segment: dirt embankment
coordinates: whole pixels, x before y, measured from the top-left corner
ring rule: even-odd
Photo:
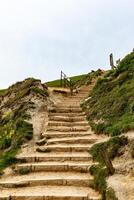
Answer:
[[[109,177],[107,181],[109,186],[113,188],[115,192],[118,199],[121,200],[133,200],[134,198],[134,153],[134,132],[132,131],[126,134],[127,137],[128,135],[129,142],[127,146],[123,149],[122,148],[123,154],[123,155],[114,159],[113,163],[116,170],[116,172],[113,176]]]

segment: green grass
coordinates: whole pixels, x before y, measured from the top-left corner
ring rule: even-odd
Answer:
[[[0,96],[4,95],[6,93],[7,89],[1,89],[0,92]]]
[[[17,161],[17,159],[15,158],[18,151],[18,148],[13,148],[5,152],[2,152],[1,150],[0,155],[0,175],[4,174],[3,173],[3,170],[7,167],[11,165],[16,163]]]
[[[115,193],[113,189],[112,188],[108,188],[106,192],[106,200],[118,200],[116,196],[115,197]]]
[[[26,142],[31,139],[32,139],[33,133],[33,125],[25,121],[25,119],[20,117],[12,119],[9,119],[9,120],[0,124],[0,174],[3,174],[1,173],[4,168],[16,162],[16,158],[15,157],[21,144],[25,143]]]
[[[91,71],[90,73],[76,76],[70,77],[71,80],[74,88],[79,87],[83,85],[89,85],[91,83],[92,79],[97,77],[103,74],[103,71],[99,69],[96,71]],[[56,80],[48,82],[45,84],[49,87],[61,87],[61,84],[60,79],[58,80]]]
[[[94,160],[104,165],[105,162],[104,161],[102,158],[101,153],[100,155],[100,150],[103,149],[107,150],[109,158],[112,159],[113,159],[117,156],[120,156],[120,149],[126,145],[128,144],[128,139],[124,136],[116,136],[111,138],[106,142],[98,143],[92,146],[94,147],[91,147],[90,152],[92,155]]]
[[[58,80],[50,81],[51,82],[46,82],[46,85],[49,87],[61,87],[61,83],[59,78]],[[71,77],[70,78],[73,83],[75,83],[80,80],[84,77],[86,76],[86,74],[82,74],[84,75],[80,75]]]
[[[99,191],[102,195],[102,200],[105,200],[105,198],[107,187],[106,179],[108,175],[108,173],[106,167],[103,166],[99,164],[95,165],[92,165],[90,168],[90,172],[94,177],[94,183],[93,187],[94,189]]]
[[[115,136],[127,131],[132,130],[134,129],[134,91],[134,53],[131,53],[123,59],[118,67],[114,70],[109,71],[105,76],[104,78],[100,78],[94,88],[90,95],[91,98],[86,102],[82,105],[84,110],[86,111],[89,122],[93,129],[98,133],[104,133],[113,136]]]
[[[33,86],[33,88],[32,86],[30,90],[35,93],[41,96],[49,96],[48,91],[46,89],[45,91],[40,88],[36,86]]]

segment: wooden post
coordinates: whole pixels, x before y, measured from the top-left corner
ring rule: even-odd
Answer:
[[[73,94],[73,85],[70,79],[70,89],[71,97]]]
[[[101,149],[100,151],[102,158],[104,161],[108,170],[109,174],[112,175],[114,174],[115,170],[110,159],[108,155],[108,153],[106,149]]]
[[[60,84],[62,88],[63,82],[62,77],[63,79],[62,75],[62,71],[61,71]]]
[[[110,57],[110,65],[112,68],[113,69],[114,69],[114,65],[113,54],[111,52]]]

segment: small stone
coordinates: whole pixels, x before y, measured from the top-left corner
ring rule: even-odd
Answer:
[[[28,147],[28,144],[24,144],[23,146],[22,144],[22,148],[24,148]]]
[[[45,153],[43,152],[48,152],[50,151],[46,148],[48,147],[41,147],[43,148],[39,147],[35,150],[38,152]]]
[[[45,144],[46,144],[47,141],[46,138],[44,138],[40,140],[35,143],[40,146],[41,146]]]

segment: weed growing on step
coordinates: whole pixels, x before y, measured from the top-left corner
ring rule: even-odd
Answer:
[[[26,167],[22,167],[24,168],[20,168],[18,171],[18,174],[23,175],[29,174],[30,173],[30,169]]]

